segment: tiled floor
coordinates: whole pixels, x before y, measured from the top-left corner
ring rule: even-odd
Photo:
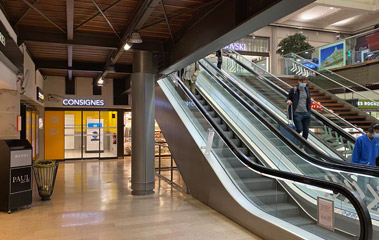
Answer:
[[[51,201],[41,202],[35,193],[32,208],[16,211],[9,215],[4,212],[0,212],[0,240],[25,239],[128,239],[242,239],[259,239],[254,235],[187,194],[171,186],[164,181],[157,178],[155,194],[146,196],[132,196],[130,188],[130,157],[123,160],[82,161],[60,163],[55,190]]]

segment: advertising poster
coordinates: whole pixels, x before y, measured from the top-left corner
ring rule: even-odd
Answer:
[[[97,119],[87,118],[87,127],[86,148],[86,152],[98,152],[100,146],[100,151],[104,151],[104,141],[103,143],[104,136],[104,132],[103,128],[104,124],[104,120],[102,119],[101,118],[99,123],[99,119]]]
[[[345,41],[342,41],[335,43],[319,48],[320,64],[319,70],[320,68],[320,70],[340,67],[345,65],[346,54],[345,51]]]

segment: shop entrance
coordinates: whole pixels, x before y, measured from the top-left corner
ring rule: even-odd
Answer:
[[[45,111],[45,124],[46,128],[45,133],[45,159],[88,159],[111,158],[117,157],[117,111],[81,111],[74,110],[70,111]]]

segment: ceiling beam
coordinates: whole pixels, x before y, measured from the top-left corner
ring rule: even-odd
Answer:
[[[67,67],[67,62],[62,60],[62,61],[56,60],[58,61],[54,61],[43,59],[34,59],[36,70],[41,69],[67,70],[78,71],[86,71],[97,72],[101,73],[103,70],[104,64],[102,63],[98,63],[78,62],[74,62],[73,61],[71,69]],[[114,66],[114,72],[119,73],[132,73],[132,65],[130,64],[118,64]]]
[[[118,38],[120,39],[120,37],[118,33],[110,21],[102,10],[99,6],[95,0],[92,0],[93,3],[101,14],[108,24]]]
[[[123,33],[118,49],[116,51],[112,51],[110,55],[108,56],[107,61],[104,67],[104,72],[97,78],[105,77],[107,73],[109,68],[117,63],[118,59],[120,58],[124,51],[123,47],[133,31],[139,31],[142,27],[147,19],[152,13],[154,11],[160,0],[142,0],[137,3],[137,5],[133,11],[126,24],[126,28]]]
[[[92,20],[93,19],[100,15],[100,12],[98,12],[92,16],[78,25],[79,26],[76,26],[74,30],[76,30]],[[123,0],[117,0],[107,7],[103,9],[102,10],[103,14],[104,13],[115,6],[120,2]]]
[[[24,42],[29,42],[52,43],[59,43],[57,44],[84,46],[98,48],[113,49],[117,49],[119,42],[119,40],[115,37],[102,34],[88,34],[75,32],[75,38],[71,40],[67,40],[67,34],[63,33],[56,33],[49,31],[45,31],[37,29],[21,27],[18,30],[18,45],[20,45]]]
[[[220,49],[229,44],[238,40],[242,37],[247,35],[313,2],[315,0],[306,0],[300,1],[296,0],[260,1],[259,2],[251,0],[247,1],[237,0],[225,0],[220,4],[218,4],[216,8],[194,25],[187,29],[176,43],[173,43],[171,39],[166,41],[167,50],[171,52],[170,56],[165,64],[166,68],[160,73],[167,74],[176,71]]]
[[[73,30],[75,29],[73,28],[74,22],[74,0],[66,0],[66,11],[67,31],[67,40],[73,40],[74,35]],[[73,47],[72,45],[68,45],[67,47],[68,55],[68,64],[67,62],[68,68],[72,68],[73,54]],[[71,80],[72,80],[72,70],[69,70],[68,73],[68,79]]]
[[[75,38],[72,40],[67,40],[67,35],[62,33],[55,33],[47,31],[43,31],[35,29],[19,28],[18,35],[18,46],[25,42],[27,43],[52,44],[61,44],[66,46],[81,47],[85,47],[112,50],[118,50],[119,40],[114,36],[109,36],[102,34],[87,34],[75,32]],[[144,38],[143,43],[133,45],[132,50],[143,50],[155,52],[163,52],[164,48],[164,41],[159,39],[148,38]]]
[[[33,9],[29,6],[28,8],[21,16],[16,22],[14,25],[15,26],[17,26],[22,20],[30,11],[31,10]],[[34,6],[37,4],[39,0],[35,0],[32,4]]]
[[[27,5],[38,13],[47,20],[61,31],[65,33],[67,32],[63,29],[48,17],[33,5],[29,2],[27,0],[23,0],[26,5],[27,3]]]

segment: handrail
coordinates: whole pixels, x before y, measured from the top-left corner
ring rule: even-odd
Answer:
[[[359,217],[360,227],[360,240],[372,240],[373,231],[371,218],[368,210],[365,204],[358,194],[340,184],[317,179],[301,175],[268,168],[255,163],[251,160],[227,137],[218,124],[214,121],[210,115],[184,84],[183,82],[176,77],[179,85],[200,111],[210,124],[218,133],[225,143],[233,152],[241,162],[251,169],[271,177],[293,181],[325,189],[331,190],[335,193],[339,193],[345,196],[355,208]],[[171,79],[174,76],[170,75]]]
[[[363,95],[356,91],[330,78],[324,75],[318,71],[315,71],[315,70],[308,67],[304,65],[301,66],[325,78],[334,83],[335,83],[340,86],[346,89],[347,89],[355,94],[356,94],[372,102],[376,102],[376,101]],[[296,64],[300,64],[299,63],[292,59],[288,57],[284,59],[288,59]]]
[[[328,69],[323,69],[320,71],[326,71],[333,75],[337,76],[355,85],[356,85],[361,88],[365,89],[365,90],[375,94],[379,96],[379,93],[376,92],[364,86],[349,79],[332,71],[331,71]],[[309,60],[302,57],[294,53],[289,53],[291,54],[286,54],[285,57],[287,56],[294,55],[299,58],[312,64],[316,64]],[[319,70],[318,72],[320,72]]]
[[[287,138],[282,135],[279,130],[269,123],[269,121],[263,116],[245,100],[240,96],[221,80],[206,68],[200,60],[199,63],[216,81],[234,97],[251,113],[255,116],[279,138],[287,145],[299,155],[304,159],[320,167],[328,167],[335,171],[344,171],[348,173],[351,173],[363,175],[370,177],[372,176],[379,177],[379,169],[372,166],[368,167],[365,165],[360,165],[342,161],[331,157],[326,155],[319,150],[312,147],[308,141],[307,141],[291,128],[283,121],[274,117],[272,113],[262,104],[260,102],[256,101],[254,97],[239,86],[230,76],[225,73],[221,72],[217,67],[210,63],[207,59],[202,59],[205,61],[211,66],[220,74],[224,76],[224,78],[228,78],[233,85],[235,87],[251,100],[268,114],[272,118],[276,120],[279,124],[294,136],[304,145],[305,145],[311,149],[317,154],[328,161],[323,161],[314,157],[310,156],[302,151],[291,141]]]
[[[351,128],[353,128],[357,131],[363,134],[364,134],[364,131],[363,131],[333,112],[332,113],[329,109],[318,103],[312,99],[315,105],[319,106],[325,111],[329,114],[330,114],[338,118],[347,125]],[[292,86],[276,76],[265,70],[258,65],[248,60],[243,56],[231,49],[228,50],[230,50],[234,53],[243,58],[247,61],[249,62],[274,78],[278,81],[290,88],[292,88]],[[334,125],[333,129],[334,128],[338,127],[341,132],[342,130],[345,134],[346,133],[343,129],[338,126],[335,126],[335,124],[327,118],[323,116],[323,115],[312,109],[312,112],[317,115],[319,119],[322,118],[322,121],[327,121],[331,124],[329,125]],[[233,56],[227,55],[231,58],[232,58],[245,68],[245,69],[250,68],[241,62],[237,59],[236,60]],[[250,69],[256,74],[260,76],[269,82],[266,77],[261,74],[253,69]],[[278,90],[286,95],[288,94],[284,90],[275,84],[275,86],[277,86],[277,90]],[[355,138],[354,137],[350,135],[349,138],[350,139],[355,142]]]
[[[356,139],[350,134],[345,131],[339,126],[335,124],[329,119],[323,116],[323,115],[312,109],[312,112],[315,117],[321,121],[327,126],[332,128],[345,138],[355,143]],[[248,71],[253,74],[257,74],[269,84],[281,93],[282,95],[287,96],[287,92],[274,83],[252,69],[233,57],[229,55],[229,57],[239,64]],[[355,127],[354,128],[360,131],[361,132],[360,130]],[[341,119],[338,115],[336,116]]]

